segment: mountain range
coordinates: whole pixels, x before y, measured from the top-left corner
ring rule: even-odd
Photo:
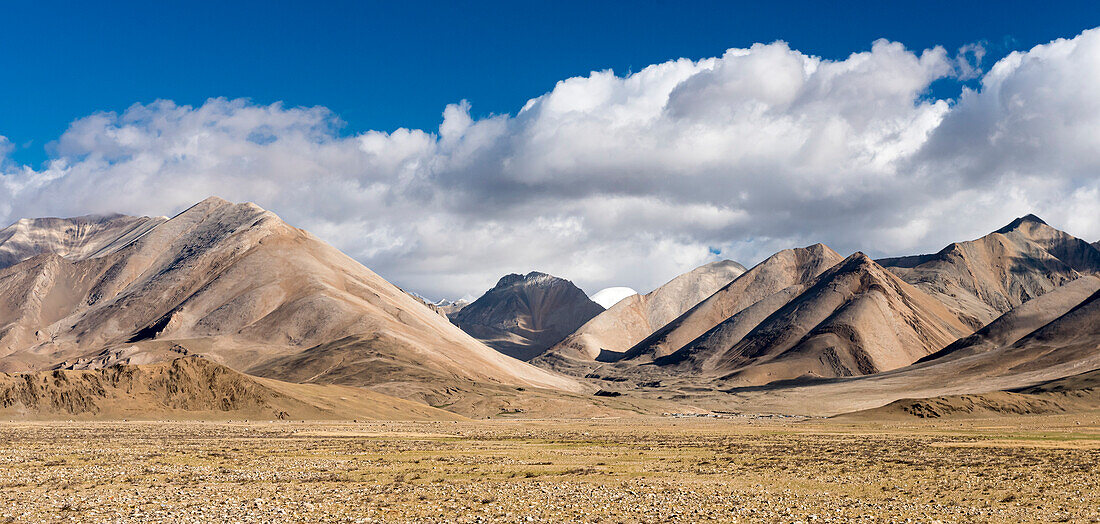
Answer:
[[[635,294],[619,301],[610,308],[591,319],[555,345],[552,351],[555,356],[574,356],[596,361],[600,357],[610,358],[627,350],[695,305],[735,279],[746,271],[741,264],[726,259],[705,265],[678,276],[656,289],[644,295]]]
[[[1016,220],[995,232],[973,241],[953,243],[936,254],[884,259],[878,261],[903,279],[933,296],[955,312],[962,321],[977,329],[1008,310],[1085,274],[1097,274],[1100,269],[1100,252],[1092,245],[1051,227],[1033,214]]]
[[[965,403],[991,410],[1083,409],[1090,401],[1065,401],[1066,391],[1087,389],[1100,361],[1100,248],[1027,215],[979,239],[953,243],[936,253],[874,260],[860,252],[844,256],[822,244],[782,250],[749,269],[728,259],[695,268],[646,293],[627,296],[605,310],[569,280],[539,272],[507,275],[473,303],[433,302],[399,288],[317,238],[257,206],[210,198],[171,218],[116,215],[21,220],[0,231],[0,413],[24,417],[198,417],[349,418],[499,416],[587,416],[685,410],[754,411],[810,414],[865,413],[948,416]]]

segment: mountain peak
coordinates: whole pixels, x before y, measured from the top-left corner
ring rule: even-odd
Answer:
[[[211,196],[191,206],[176,216],[189,215],[203,215],[225,209],[231,209],[238,212],[275,214],[252,202],[235,203],[216,196]]]
[[[728,273],[732,271],[738,274],[738,275],[748,270],[741,264],[735,261],[727,259],[723,259],[706,264],[698,267],[686,274],[696,273],[719,272],[724,272]]]
[[[1047,223],[1034,214],[1028,214],[1014,220],[1004,227],[996,231],[998,233],[1006,233],[1017,229],[1025,223],[1048,225]]]
[[[501,352],[524,361],[538,355],[604,310],[569,280],[536,271],[524,275],[512,273],[501,278],[495,286],[479,298],[450,317],[451,321],[468,333]]]
[[[228,201],[217,196],[210,196],[198,203],[199,205],[218,206],[228,205],[232,203]]]
[[[523,280],[524,276],[521,274],[514,273],[510,273],[501,277],[495,285],[494,288],[499,288],[504,287]]]
[[[833,266],[823,273],[821,277],[818,277],[818,281],[839,278],[845,278],[849,275],[856,274],[870,275],[872,279],[889,278],[889,272],[878,263],[862,252],[857,251]]]
[[[784,253],[786,251],[793,252],[796,256],[801,257],[830,258],[840,258],[839,253],[823,243],[816,243],[805,247],[789,249],[789,250],[782,251],[778,254]]]
[[[568,280],[548,274],[536,271],[531,271],[525,275],[516,273],[510,273],[500,278],[494,288],[503,288],[519,284],[541,284],[561,281],[562,282],[568,282]]]
[[[857,251],[846,258],[844,263],[863,265],[873,264],[877,265],[871,258],[861,251]]]

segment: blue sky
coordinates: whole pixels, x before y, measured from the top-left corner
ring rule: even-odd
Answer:
[[[934,252],[951,242],[979,237],[1029,213],[1091,242],[1100,236],[1100,3],[948,2],[807,2],[755,4],[690,2],[389,3],[189,2],[13,2],[0,6],[0,226],[24,217],[119,213],[169,216],[211,195],[256,203],[317,235],[395,283],[432,298],[478,295],[507,273],[546,272],[571,279],[590,293],[615,285],[648,291],[683,272],[722,257],[750,266],[778,250],[821,242],[846,255],[859,250],[878,257]]]
[[[47,156],[47,147],[73,121],[97,111],[122,111],[132,104],[164,99],[197,106],[210,97],[248,98],[261,105],[283,100],[288,106],[326,106],[345,122],[344,134],[403,127],[435,129],[444,105],[469,99],[474,117],[495,113],[514,113],[529,99],[550,90],[558,80],[608,68],[620,74],[678,57],[699,58],[721,55],[724,49],[783,39],[802,52],[838,60],[869,47],[874,40],[887,37],[917,51],[940,44],[951,52],[968,43],[984,42],[989,64],[1013,49],[1023,49],[1100,24],[1100,2],[787,2],[376,2],[172,2],[59,2],[42,0],[5,2],[0,13],[0,133],[13,143],[12,160],[37,167]],[[933,83],[933,95],[949,98],[958,92],[957,80]]]

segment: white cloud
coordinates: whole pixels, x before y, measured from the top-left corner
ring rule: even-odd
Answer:
[[[117,211],[157,215],[175,212],[209,195],[257,202],[336,245],[389,279],[432,298],[478,294],[507,272],[544,271],[570,278],[589,291],[617,284],[648,291],[678,273],[716,258],[712,251],[750,265],[778,249],[822,241],[845,253],[860,249],[878,255],[937,250],[948,242],[978,236],[1030,211],[1093,241],[1100,237],[1100,29],[1007,56],[981,74],[982,47],[966,45],[953,57],[940,47],[917,52],[883,39],[839,62],[806,55],[781,42],[729,50],[717,59],[665,61],[624,77],[607,70],[564,80],[511,115],[473,119],[467,100],[445,107],[439,129],[339,135],[340,121],[328,109],[256,105],[244,100],[212,99],[195,108],[164,101],[134,106],[121,114],[97,113],[76,121],[57,141],[57,153],[42,170],[0,161],[0,219]],[[980,86],[951,101],[928,99],[928,86],[938,79],[980,77]],[[0,159],[11,148],[0,138]]]
[[[627,287],[609,287],[596,292],[590,296],[591,300],[606,309],[610,308],[620,301],[630,296],[637,295],[636,291]]]

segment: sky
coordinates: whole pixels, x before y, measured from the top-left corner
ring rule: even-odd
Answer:
[[[23,217],[115,212],[169,216],[210,195],[257,203],[330,242],[397,284],[432,298],[477,296],[505,273],[538,270],[569,278],[591,294],[608,285],[648,290],[700,264],[726,257],[750,266],[777,250],[822,241],[845,254],[858,250],[879,256],[935,251],[950,242],[978,237],[1028,212],[1092,242],[1100,238],[1100,35],[1100,4],[899,2],[689,3],[492,3],[116,2],[105,5],[75,2],[5,2],[0,32],[0,223]]]

